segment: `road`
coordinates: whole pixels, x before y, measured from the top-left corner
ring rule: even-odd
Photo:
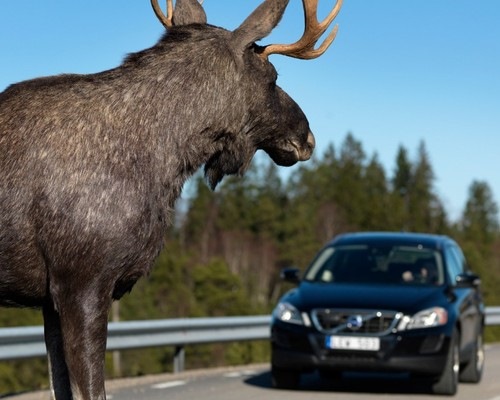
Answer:
[[[190,371],[175,375],[171,374],[113,381],[108,382],[108,400],[191,400],[195,399],[212,400],[305,400],[312,399],[359,400],[388,398],[436,399],[436,396],[429,395],[421,384],[410,384],[406,379],[399,377],[376,376],[363,374],[346,374],[342,382],[332,385],[320,380],[319,376],[312,374],[303,376],[301,387],[298,391],[273,390],[270,385],[269,365],[259,365],[247,367],[229,368],[201,371]],[[453,399],[460,400],[500,400],[500,344],[487,346],[485,371],[482,382],[478,385],[468,384],[460,384],[458,393]],[[49,400],[49,392],[38,392],[9,397],[8,400]]]

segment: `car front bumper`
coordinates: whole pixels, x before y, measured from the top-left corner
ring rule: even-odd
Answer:
[[[380,337],[380,349],[376,351],[344,350],[336,350],[328,349],[326,345],[326,335],[300,327],[288,326],[283,323],[284,327],[273,326],[271,338],[272,348],[272,355],[271,362],[273,367],[304,372],[319,369],[325,369],[343,371],[405,372],[423,375],[440,375],[445,365],[449,346],[449,338],[440,329],[428,329],[411,332],[393,333]]]

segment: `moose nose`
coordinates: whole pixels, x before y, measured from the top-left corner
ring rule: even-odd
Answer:
[[[312,132],[310,130],[308,133],[307,144],[309,147],[311,152],[311,154],[314,149],[316,144],[315,142],[315,138]]]
[[[314,136],[311,131],[309,131],[306,143],[304,147],[300,153],[300,161],[304,161],[309,160],[311,156],[315,147],[315,140]]]

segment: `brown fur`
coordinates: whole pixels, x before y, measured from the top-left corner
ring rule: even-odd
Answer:
[[[65,75],[35,79],[10,86],[0,96],[0,305],[41,307],[43,311],[54,395],[58,399],[104,399],[104,357],[108,313],[111,302],[130,290],[136,281],[148,272],[160,249],[172,209],[186,179],[203,165],[208,183],[214,188],[226,174],[244,173],[257,149],[263,149],[279,165],[290,165],[310,157],[314,144],[307,120],[297,104],[276,85],[276,72],[271,64],[260,57],[254,42],[268,34],[278,22],[288,2],[284,0],[267,1],[259,9],[260,18],[265,10],[266,20],[257,22],[252,15],[234,32],[204,24],[200,18],[204,17],[196,0],[179,0],[178,5],[190,3],[197,13],[179,11],[176,17],[181,23],[170,30],[154,47],[131,55],[118,68],[91,75]],[[260,31],[252,34],[252,27],[257,25]]]

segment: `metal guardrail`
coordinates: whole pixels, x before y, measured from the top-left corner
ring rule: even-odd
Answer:
[[[174,367],[174,372],[181,372],[184,368],[184,346],[192,344],[202,344],[235,341],[265,340],[270,338],[270,316],[248,316],[244,317],[200,318],[114,322],[109,323],[108,328],[107,351],[125,350],[163,346],[175,346]],[[43,326],[33,326],[29,327],[0,328],[0,361],[45,356],[46,352]]]
[[[234,341],[267,340],[270,336],[270,316],[249,316],[245,317],[201,318],[115,322],[109,323],[107,346],[108,351],[126,350],[150,347],[167,346],[172,346],[176,347],[174,362],[174,371],[178,372],[184,370],[184,346],[192,344],[201,344]],[[42,326],[29,327],[0,328],[0,360],[8,360],[46,356],[46,351]],[[486,307],[486,325],[500,325],[500,307]]]
[[[485,320],[486,325],[500,325],[500,306],[496,306],[494,307],[486,307],[486,322]]]

